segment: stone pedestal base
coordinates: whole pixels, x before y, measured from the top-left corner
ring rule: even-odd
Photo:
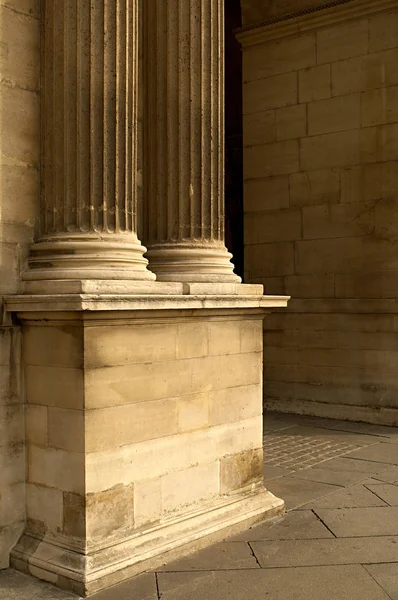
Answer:
[[[95,552],[85,555],[58,545],[57,540],[45,535],[40,541],[28,533],[24,534],[11,554],[11,567],[52,583],[61,588],[86,596],[148,570],[154,569],[169,561],[174,560],[238,533],[258,522],[278,516],[284,512],[284,502],[264,489],[258,489],[250,494],[246,493],[209,506],[197,512],[183,515],[159,526],[151,528],[111,547],[104,547]]]
[[[200,295],[200,286],[185,289],[186,295],[136,295],[122,296],[78,294],[47,296],[20,296],[7,299],[8,310],[18,314],[23,333],[23,358],[26,386],[26,421],[27,467],[26,496],[27,521],[25,531],[12,556],[12,566],[85,596],[222,538],[283,510],[283,503],[263,488],[262,425],[262,318],[269,308],[286,305],[287,298],[269,298],[258,295],[258,288],[247,288],[247,295],[213,295]]]

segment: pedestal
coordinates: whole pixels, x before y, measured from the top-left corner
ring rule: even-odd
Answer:
[[[78,294],[47,296],[16,296],[7,298],[7,310],[14,313],[22,324],[24,340],[23,359],[26,383],[27,497],[27,522],[25,532],[12,554],[11,566],[85,596],[242,530],[259,520],[281,514],[284,504],[264,488],[262,450],[262,319],[273,308],[287,305],[286,297],[263,297],[258,286],[237,286],[241,294],[221,285],[217,295],[207,295],[199,284],[192,284],[180,295],[114,295]]]

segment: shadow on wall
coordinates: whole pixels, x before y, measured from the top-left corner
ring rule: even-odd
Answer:
[[[20,273],[26,257],[28,246],[32,242],[37,219],[39,200],[39,54],[40,40],[39,17],[39,0],[1,0],[0,7],[0,183],[0,315],[2,315],[2,295],[19,292]],[[8,567],[8,554],[21,532],[25,518],[24,482],[25,478],[24,421],[23,399],[21,395],[20,356],[20,334],[18,326],[8,326],[3,320],[0,325],[0,568]]]

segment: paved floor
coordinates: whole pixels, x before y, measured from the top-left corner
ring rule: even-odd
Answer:
[[[287,515],[268,523],[254,527],[240,535],[164,567],[155,573],[148,573],[92,596],[92,600],[376,600],[398,600],[398,429],[320,419],[287,416],[274,413],[266,415],[264,436],[266,485],[276,495],[286,499]],[[77,600],[74,596],[11,570],[0,572],[0,600]]]

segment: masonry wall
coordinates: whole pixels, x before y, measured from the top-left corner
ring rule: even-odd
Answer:
[[[272,37],[272,27],[280,27],[274,38],[252,44],[246,36],[243,52],[245,219],[245,281],[263,283],[267,294],[287,294],[293,296],[288,311],[270,316],[265,322],[265,406],[274,409],[336,417],[398,423],[398,401],[396,376],[398,361],[398,341],[396,307],[398,283],[398,8],[377,13],[377,3],[368,2],[374,13],[355,19],[355,5],[363,7],[367,2],[355,1],[321,12],[324,20],[305,28],[305,33],[298,35],[278,24],[267,28],[267,38]]]
[[[32,241],[38,204],[38,143],[39,109],[38,81],[39,77],[39,0],[0,0],[0,218],[0,315],[2,311],[1,300],[2,295],[18,291],[20,274],[28,244]],[[24,483],[25,479],[24,420],[19,367],[20,363],[20,329],[3,320],[0,316],[0,542],[0,569],[8,566],[9,551],[22,531],[25,515]]]

